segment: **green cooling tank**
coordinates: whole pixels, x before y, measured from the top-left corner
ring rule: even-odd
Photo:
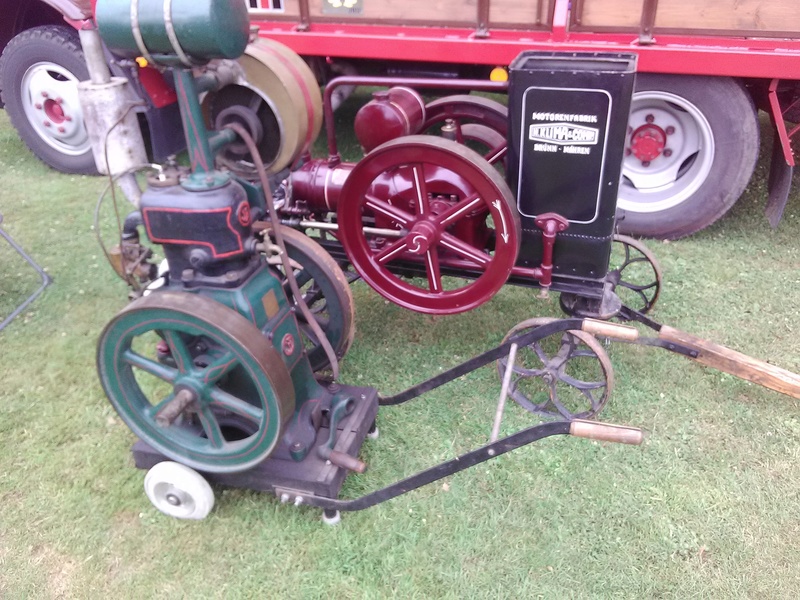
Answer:
[[[249,32],[249,19],[245,2],[241,0],[97,0],[95,15],[101,37],[110,50],[115,54],[129,58],[143,56],[151,62],[172,65],[181,63],[187,66],[203,63],[215,58],[237,58],[242,55],[248,42]]]

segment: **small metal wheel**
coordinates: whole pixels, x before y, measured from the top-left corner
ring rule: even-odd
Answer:
[[[425,110],[426,119],[421,129],[425,133],[438,135],[468,146],[479,153],[491,164],[497,167],[503,167],[507,151],[508,108],[495,101],[478,96],[464,95],[453,95],[438,99],[426,105]]]
[[[287,253],[294,266],[294,275],[303,298],[320,327],[326,335],[338,358],[342,358],[351,346],[355,335],[355,315],[354,302],[347,277],[333,258],[315,241],[302,233],[284,226],[282,230]],[[304,338],[305,346],[312,369],[316,372],[329,368],[329,361],[324,349],[301,311],[297,310],[295,315]],[[289,301],[296,303],[285,275],[283,266],[278,260],[272,267],[284,281],[283,288]]]
[[[516,261],[521,233],[520,221],[511,192],[500,174],[475,152],[455,142],[430,136],[407,136],[386,143],[375,149],[353,169],[342,190],[338,211],[340,234],[348,257],[366,282],[387,299],[405,308],[429,314],[453,314],[470,310],[490,299],[505,282]],[[424,279],[400,279],[404,275],[423,275]],[[448,274],[475,279],[447,280]],[[369,233],[364,231],[365,224],[371,227]]]
[[[615,284],[615,291],[624,305],[634,309],[641,313],[646,314],[653,308],[660,294],[662,282],[662,272],[659,262],[643,242],[624,235],[614,235],[613,239],[608,278]]]
[[[584,297],[569,293],[562,293],[559,300],[561,309],[567,314],[573,316],[607,319],[616,316],[621,304],[644,314],[651,311],[659,297],[662,283],[662,273],[660,265],[651,251],[640,241],[624,235],[614,235],[609,262],[609,271],[605,279],[613,284],[613,290],[619,299],[612,309],[610,314],[603,310],[599,299]]]
[[[613,388],[613,369],[609,358],[602,346],[592,335],[581,331],[571,330],[549,336],[530,345],[518,348],[509,389],[511,398],[525,409],[545,417],[566,420],[591,418],[600,412],[605,405]],[[504,338],[504,342],[515,336],[527,333],[536,328],[557,320],[550,318],[535,318],[518,323]],[[507,357],[496,361],[501,380],[507,364]]]
[[[176,462],[166,461],[157,464],[148,471],[145,477],[144,484],[145,492],[153,505],[161,512],[172,517],[182,519],[201,520],[205,518],[213,508],[215,503],[214,493],[208,482],[198,473],[192,469]]]
[[[329,526],[333,526],[338,525],[341,521],[341,514],[339,510],[332,510],[327,509],[323,510],[322,519],[323,523]]]
[[[277,351],[256,326],[238,313],[206,297],[182,292],[156,291],[129,304],[103,329],[98,346],[97,361],[101,383],[111,403],[121,418],[135,434],[165,456],[201,471],[212,472],[237,472],[253,467],[270,454],[280,438],[284,426],[294,413],[294,390],[289,373]],[[247,424],[236,427],[233,416]]]

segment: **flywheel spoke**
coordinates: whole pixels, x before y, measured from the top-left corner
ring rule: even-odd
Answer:
[[[401,224],[402,226],[407,227],[415,221],[414,217],[407,212],[394,206],[393,205],[370,194],[365,194],[365,206],[377,213]]]
[[[416,197],[416,206],[418,216],[426,216],[430,211],[429,202],[424,173],[424,165],[420,164],[414,164],[412,167],[413,180]]]
[[[173,383],[179,374],[177,369],[140,355],[131,349],[128,349],[123,352],[122,357],[124,362],[166,382]]]
[[[489,254],[481,251],[451,234],[442,231],[440,240],[440,244],[459,255],[463,258],[472,262],[481,267],[485,267],[491,262],[492,258]]]
[[[439,292],[443,291],[442,279],[440,270],[438,254],[429,250],[426,254],[426,263],[427,267],[426,269],[428,280],[429,288],[431,292]]]
[[[212,410],[208,407],[203,407],[198,413],[199,420],[209,442],[214,449],[221,449],[225,446],[226,442],[219,424]]]
[[[408,246],[405,238],[403,238],[383,248],[373,256],[375,260],[378,264],[384,265],[399,257],[407,250]]]
[[[259,408],[224,391],[218,388],[215,388],[209,393],[212,400],[212,405],[218,407],[256,423],[260,423],[264,415],[263,409]]]
[[[237,358],[231,351],[227,351],[220,357],[215,360],[203,370],[202,381],[206,384],[212,384],[217,382],[230,372],[239,364]]]
[[[476,193],[460,201],[437,216],[437,222],[439,227],[443,229],[448,227],[472,211],[483,205],[483,201],[479,194]]]
[[[163,333],[164,338],[168,345],[172,356],[176,363],[178,370],[182,373],[186,373],[192,370],[193,366],[193,360],[189,351],[179,332],[172,330],[164,330]]]

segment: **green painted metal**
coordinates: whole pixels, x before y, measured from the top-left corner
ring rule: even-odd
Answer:
[[[209,138],[191,71],[183,69],[173,69],[174,75],[175,88],[178,99],[185,138],[187,145],[187,150],[191,163],[193,175],[209,173],[214,170],[214,157],[209,142]],[[198,189],[208,189],[215,187],[213,178],[206,181],[206,187]]]
[[[101,383],[118,414],[136,435],[167,456],[201,471],[218,472],[235,472],[253,467],[270,454],[279,440],[284,427],[294,413],[295,398],[290,377],[283,362],[262,332],[241,315],[209,298],[182,292],[160,291],[136,300],[117,315],[104,329],[98,347],[97,360]],[[180,389],[189,389],[193,397],[192,406],[166,427],[158,422]],[[222,414],[232,414],[245,421],[252,434],[229,440],[219,423]],[[153,355],[160,342],[169,346],[169,359]]]
[[[96,7],[96,18],[101,36],[110,50],[116,54],[129,58],[143,56],[150,61],[167,65],[186,64],[181,56],[182,52],[191,63],[200,64],[214,58],[237,58],[244,52],[249,36],[249,21],[246,3],[242,0],[103,0],[98,0]],[[140,33],[140,43],[137,43],[137,29]],[[170,31],[174,39],[170,40]]]

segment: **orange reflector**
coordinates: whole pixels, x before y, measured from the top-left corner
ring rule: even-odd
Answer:
[[[495,67],[491,72],[489,77],[490,81],[497,82],[503,82],[508,81],[508,74],[505,68],[501,67]]]
[[[143,57],[138,57],[134,60],[140,68],[144,68],[148,66],[148,61]]]

